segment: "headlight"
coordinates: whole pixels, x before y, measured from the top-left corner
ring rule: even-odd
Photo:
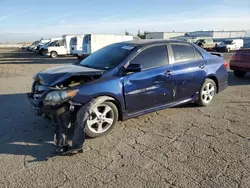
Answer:
[[[37,77],[37,73],[33,75],[32,79],[34,79],[34,81]]]
[[[55,104],[65,100],[73,97],[77,94],[78,90],[64,90],[62,91],[53,91],[47,94],[44,100],[45,103],[51,104]]]

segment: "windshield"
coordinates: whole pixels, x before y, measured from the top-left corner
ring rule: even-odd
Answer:
[[[101,49],[89,56],[80,63],[80,65],[87,67],[94,68],[94,69],[109,70],[114,68],[118,65],[133,51],[134,47],[130,44],[120,43],[115,43],[117,44],[112,44]]]
[[[250,43],[249,43],[245,45],[244,48],[250,48]]]
[[[232,41],[225,41],[222,43],[227,44],[232,44]]]
[[[48,46],[53,46],[57,43],[57,39],[56,41],[51,42]]]
[[[197,40],[197,43],[201,43],[204,42],[204,39],[201,39]]]

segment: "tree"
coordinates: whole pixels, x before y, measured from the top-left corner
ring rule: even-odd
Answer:
[[[127,31],[125,31],[125,35],[127,35],[127,36],[131,34]]]
[[[140,37],[141,35],[141,33],[139,29],[138,32],[137,36]]]
[[[137,36],[141,38],[141,39],[145,39],[146,33],[146,32],[143,33],[143,35],[139,29],[137,35]]]

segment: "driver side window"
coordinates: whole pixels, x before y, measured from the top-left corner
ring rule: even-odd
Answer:
[[[59,41],[58,44],[58,46],[64,46],[64,42],[63,41]]]
[[[149,69],[157,67],[159,67],[167,65],[169,63],[168,58],[167,48],[166,45],[158,45],[160,46],[156,46],[150,47],[144,50],[135,57],[130,63],[131,64],[141,64],[142,66],[142,70]]]

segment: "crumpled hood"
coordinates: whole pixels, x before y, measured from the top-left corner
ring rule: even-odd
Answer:
[[[103,72],[105,71],[96,69],[84,67],[83,66],[71,65],[67,65],[65,66],[61,66],[49,68],[42,71],[37,74],[37,78],[40,80],[41,84],[49,86],[53,86],[60,83],[73,76],[95,76],[103,74]]]

